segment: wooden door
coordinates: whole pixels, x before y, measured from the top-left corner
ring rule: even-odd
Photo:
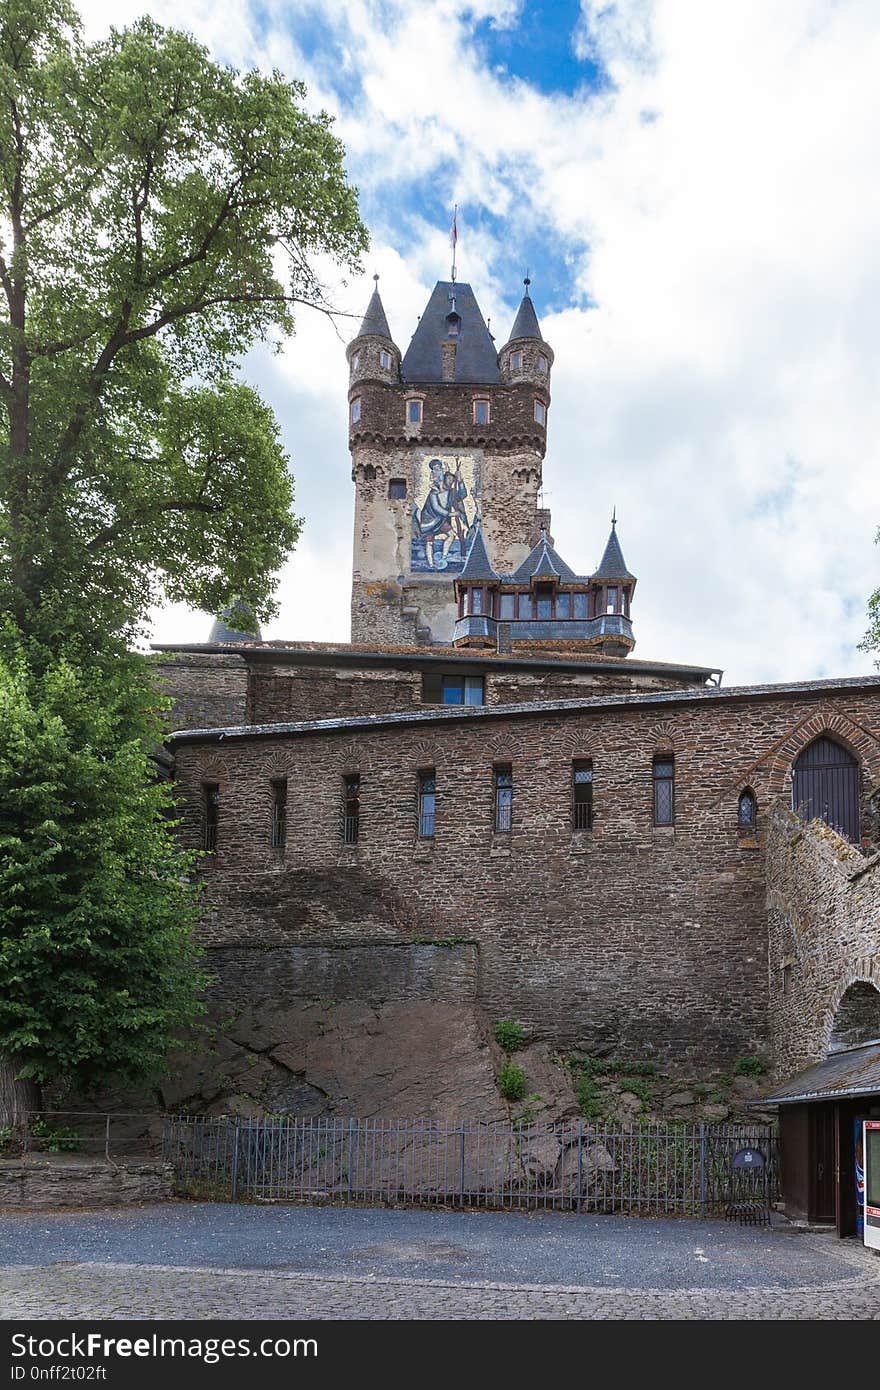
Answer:
[[[837,1216],[837,1124],[834,1105],[830,1104],[818,1104],[811,1107],[810,1126],[809,1220],[818,1223],[836,1224]]]
[[[845,748],[825,736],[817,739],[804,750],[795,762],[793,772],[793,808],[806,819],[819,818],[855,843],[860,843],[859,792],[859,768],[856,760]]]

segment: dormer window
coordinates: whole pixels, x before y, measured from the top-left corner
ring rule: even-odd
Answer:
[[[537,423],[542,426],[546,424],[546,407],[543,401],[536,399],[534,403],[534,418]]]
[[[391,354],[386,350],[381,350],[380,355],[380,367],[384,370],[390,370],[391,366]]]
[[[548,362],[546,357],[541,354],[538,358],[538,371],[543,374],[546,374],[548,369]]]
[[[510,369],[513,371],[519,371],[522,369],[523,361],[523,355],[521,350],[516,350],[511,353],[510,360]]]
[[[448,337],[457,337],[460,331],[461,319],[459,315],[454,311],[447,315],[446,322],[446,332]]]
[[[473,420],[475,425],[488,425],[490,418],[490,403],[488,399],[476,399],[473,403]]]
[[[351,402],[350,409],[350,419],[352,424],[355,424],[359,422],[361,418],[361,398],[356,398]]]
[[[423,416],[422,409],[422,400],[410,398],[406,403],[407,417],[407,422],[411,425],[417,425],[422,423]]]

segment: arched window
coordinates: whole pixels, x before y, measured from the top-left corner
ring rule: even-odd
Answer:
[[[805,748],[794,763],[792,786],[792,806],[806,820],[819,818],[853,842],[860,842],[859,791],[859,766],[854,756],[830,737],[822,735]]]
[[[741,832],[746,833],[755,830],[757,815],[757,803],[755,795],[748,787],[740,795],[738,805],[738,825]]]

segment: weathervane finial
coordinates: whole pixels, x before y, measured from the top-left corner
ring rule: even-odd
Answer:
[[[611,522],[612,528],[613,530],[616,526],[617,519],[616,514],[616,504],[613,508],[613,512]]]

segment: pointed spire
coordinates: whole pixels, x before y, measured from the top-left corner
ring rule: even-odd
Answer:
[[[393,342],[388,323],[378,288],[379,274],[374,274],[375,287],[356,338],[372,335],[379,336]]]
[[[208,643],[225,644],[262,641],[259,627],[255,621],[252,609],[245,599],[237,598],[227,606],[214,620],[208,638]],[[252,625],[253,631],[243,630],[246,623]]]
[[[498,580],[498,576],[491,565],[481,527],[478,520],[463,568],[458,578],[460,582],[473,583]]]
[[[524,287],[524,294],[516,316],[508,342],[521,338],[530,338],[543,341],[541,332],[532,300],[529,292],[530,278],[527,274],[523,281]]]
[[[631,574],[627,568],[616,531],[617,518],[615,508],[612,516],[611,529],[602,558],[598,567],[592,578],[597,579],[623,579],[635,580],[635,576]]]

